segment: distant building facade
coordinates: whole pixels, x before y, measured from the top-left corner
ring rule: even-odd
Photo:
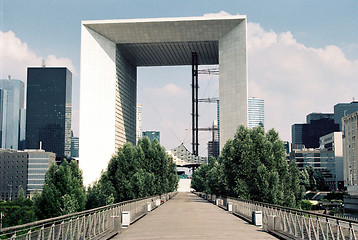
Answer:
[[[138,104],[137,102],[136,111],[136,144],[137,144],[139,139],[142,138],[142,104]]]
[[[348,195],[344,195],[344,207],[346,212],[358,212],[358,147],[356,143],[356,139],[358,132],[358,111],[351,114],[347,115],[342,118],[343,157],[344,167],[344,183],[347,188]]]
[[[253,128],[259,126],[261,126],[264,130],[264,100],[253,97],[252,98],[248,98],[248,126],[249,128]]]
[[[25,121],[24,98],[24,84],[22,81],[13,79],[1,79],[0,82],[0,141],[0,147],[6,149],[14,149],[16,150],[24,148],[25,138]]]
[[[303,145],[307,148],[319,148],[319,138],[330,133],[339,131],[339,125],[334,123],[334,114],[326,113],[312,113],[308,115],[307,114],[306,119],[307,123],[303,124],[292,124],[292,146],[299,145]]]
[[[285,153],[288,154],[289,154],[291,150],[291,146],[289,142],[287,141],[283,141],[284,146],[285,150]]]
[[[74,158],[78,158],[79,156],[79,137],[71,137],[71,157]]]
[[[23,152],[19,152],[15,150],[5,149],[0,149],[0,195],[1,199],[6,201],[11,200],[15,200],[18,196],[20,188],[23,188],[26,194],[27,188],[27,153]]]
[[[330,152],[334,158],[334,165],[332,166],[333,165],[328,165],[328,170],[330,170],[331,175],[332,173],[332,178],[326,180],[326,184],[330,187],[330,190],[337,190],[335,189],[343,190],[344,188],[344,170],[343,155],[343,151],[342,132],[334,132],[321,137],[320,138],[320,147],[321,151],[327,151],[329,155]],[[331,168],[329,168],[329,166],[331,166]]]
[[[356,139],[358,131],[358,111],[348,115],[342,118],[343,127],[343,145],[344,167],[344,182],[346,186],[354,185],[358,185],[358,147],[356,143]]]
[[[316,149],[304,149],[296,150],[298,149],[293,149],[290,154],[290,161],[295,160],[297,165],[298,169],[302,170],[306,167],[311,166],[316,170],[320,170],[325,180],[326,185],[332,190],[336,190],[338,184],[336,178],[336,174],[335,157],[333,152],[331,151]]]
[[[142,137],[148,137],[151,142],[153,142],[154,139],[157,139],[160,144],[160,132],[158,131],[145,131],[143,132],[142,133]]]
[[[55,154],[50,152],[46,152],[43,150],[25,150],[27,154],[27,166],[28,170],[27,181],[27,189],[26,193],[28,196],[32,196],[36,191],[42,191],[42,188],[45,180],[45,176],[47,171],[51,165],[51,164],[55,163],[56,156]]]
[[[40,141],[44,150],[55,153],[58,162],[62,162],[64,158],[71,158],[71,119],[72,97],[72,74],[66,67],[41,67],[37,68],[28,68],[27,78],[27,107],[26,130],[26,149],[40,149]]]
[[[216,120],[213,122],[212,129],[212,140],[210,141],[208,141],[208,157],[209,159],[211,155],[212,156],[215,158],[218,158],[220,152],[219,141],[218,127],[218,123]]]
[[[0,89],[0,148],[5,148],[5,144],[6,128],[6,119],[7,101],[7,91],[4,89]]]
[[[182,144],[177,147],[172,149],[169,151],[168,152],[173,158],[175,164],[179,166],[183,166],[193,164],[199,164],[208,163],[208,158],[204,157],[197,156],[192,154],[184,145],[185,144]]]
[[[341,132],[342,130],[342,118],[347,115],[351,114],[357,111],[358,111],[358,101],[353,101],[350,103],[339,103],[334,106],[334,120],[336,124],[339,124],[339,128]]]
[[[0,149],[0,198],[6,201],[11,200],[15,200],[18,196],[20,189],[22,188],[27,196],[32,196],[35,192],[37,190],[41,191],[45,179],[45,175],[51,164],[55,162],[55,154],[41,150],[27,150],[23,151],[6,149]]]

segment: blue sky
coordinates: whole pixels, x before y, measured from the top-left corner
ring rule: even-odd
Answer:
[[[78,126],[81,20],[173,17],[200,16],[209,13],[218,13],[222,11],[231,14],[248,15],[248,41],[251,41],[249,49],[249,94],[265,99],[265,119],[267,128],[276,128],[283,140],[290,140],[291,124],[303,122],[307,113],[314,112],[332,112],[334,104],[338,102],[349,102],[354,97],[358,98],[357,74],[358,64],[358,1],[353,0],[341,1],[290,0],[230,1],[193,0],[173,1],[126,0],[122,1],[108,0],[97,1],[39,0],[0,0],[0,30],[3,34],[0,43],[0,78],[4,78],[8,75],[26,81],[26,67],[16,61],[33,66],[40,65],[43,57],[50,64],[62,64],[71,66],[73,73],[73,130],[78,136]],[[162,142],[166,148],[172,148],[184,141],[190,147],[186,128],[190,128],[190,70],[184,67],[178,68],[152,68],[138,69],[138,101],[143,103],[143,130],[162,130]],[[210,97],[217,95],[217,78],[212,76],[203,76],[199,95]],[[208,126],[215,117],[215,106],[202,106],[203,111],[200,121],[202,127]],[[205,142],[210,138],[210,134],[203,133],[200,152],[205,152]],[[164,93],[161,99],[161,93],[169,91],[178,97],[170,99]],[[14,59],[17,51],[21,59]],[[14,33],[5,35],[10,31]]]

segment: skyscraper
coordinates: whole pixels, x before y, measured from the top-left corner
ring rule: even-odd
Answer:
[[[10,79],[0,80],[0,122],[1,124],[0,129],[1,139],[0,137],[1,148],[18,150],[19,148],[22,149],[22,145],[25,139],[24,130],[24,124],[25,119],[24,108],[24,84],[22,81],[8,78]]]
[[[5,148],[5,137],[6,121],[7,97],[7,91],[4,89],[0,89],[0,148]]]
[[[71,156],[71,123],[72,81],[72,74],[66,67],[41,67],[37,68],[28,68],[27,91],[27,107],[26,130],[26,149],[39,149],[42,141],[42,148],[46,151],[56,153],[56,161],[61,162],[65,157],[68,158]]]
[[[334,123],[334,115],[330,113],[312,113],[308,115],[307,114],[306,119],[307,123],[303,124],[292,124],[292,144],[294,149],[296,145],[303,145],[307,148],[319,148],[319,138],[330,133],[339,131],[339,125]]]
[[[71,157],[74,158],[78,158],[79,156],[79,137],[71,137]]]
[[[248,127],[251,128],[255,127],[260,126],[263,128],[264,128],[264,100],[253,97],[252,98],[248,98]]]
[[[143,137],[148,137],[151,142],[153,142],[154,139],[157,139],[160,144],[160,132],[158,131],[144,131],[142,134]]]
[[[358,111],[358,101],[354,101],[354,100],[350,103],[339,103],[334,106],[334,122],[337,124],[339,124],[339,128],[341,132],[342,130],[342,118],[357,111]]]
[[[141,137],[142,139],[142,105],[137,103],[136,110],[136,143],[138,143],[138,141]]]
[[[208,158],[211,156],[218,158],[220,150],[219,149],[218,132],[218,124],[216,119],[213,123],[212,128],[212,138],[210,142],[209,140],[207,144],[208,146]]]

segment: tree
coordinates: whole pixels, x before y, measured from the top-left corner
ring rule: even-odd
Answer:
[[[88,209],[105,205],[111,203],[165,193],[173,191],[177,188],[178,182],[178,177],[176,171],[176,166],[173,162],[173,160],[166,152],[156,139],[151,143],[147,137],[139,140],[137,146],[133,146],[129,143],[118,149],[118,153],[111,158],[106,171],[102,172],[100,179],[87,189],[87,199],[86,208]]]
[[[305,167],[304,171],[305,170],[307,171],[309,178],[309,185],[308,189],[311,190],[315,191],[318,190],[324,190],[325,188],[326,187],[324,178],[321,170],[315,169],[314,170],[313,166],[309,165],[310,166]]]
[[[34,197],[34,203],[36,215],[41,219],[54,217],[75,212],[80,211],[85,209],[85,190],[83,184],[82,173],[78,167],[77,162],[73,161],[70,162],[64,161],[59,167],[55,164],[51,165],[46,174],[45,180],[41,194]]]
[[[20,187],[18,197],[16,200],[12,201],[4,202],[0,202],[0,212],[4,213],[6,215],[3,219],[3,227],[7,227],[24,224],[27,223],[38,220],[37,219],[32,207],[33,203],[30,199],[26,198],[25,199],[25,194],[23,189],[21,188]]]
[[[208,165],[202,164],[194,173],[192,179],[192,187],[198,191],[207,191],[212,193],[252,200],[294,207],[302,197],[304,189],[300,180],[300,173],[295,163],[288,165],[285,156],[285,152],[283,143],[279,138],[278,133],[272,129],[265,133],[261,127],[250,129],[240,125],[233,139],[229,139],[226,143],[217,162],[209,161]]]

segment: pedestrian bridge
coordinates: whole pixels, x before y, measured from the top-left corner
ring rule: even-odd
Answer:
[[[290,239],[355,239],[358,228],[358,221],[351,220],[320,214],[281,207],[263,203],[216,196],[203,193],[174,193],[128,201],[82,212],[36,222],[19,226],[3,229],[0,234],[0,239],[110,239],[273,239],[277,238]]]

